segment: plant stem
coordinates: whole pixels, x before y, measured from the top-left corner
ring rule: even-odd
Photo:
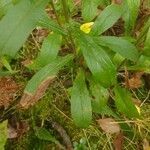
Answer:
[[[66,23],[69,23],[70,18],[68,6],[66,0],[61,0],[64,13],[64,15]],[[68,31],[68,35],[70,39],[71,45],[71,49],[72,49],[75,56],[76,56],[75,44],[73,39],[72,34],[69,28],[67,29]]]
[[[51,5],[54,12],[56,19],[59,25],[61,26],[61,22],[58,15],[56,10],[54,4],[53,0],[51,2]]]
[[[66,0],[61,0],[63,8],[64,14],[65,19],[68,24],[69,22],[69,18],[70,18],[67,4]]]

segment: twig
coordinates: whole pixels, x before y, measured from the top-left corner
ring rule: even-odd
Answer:
[[[51,124],[53,129],[54,129],[59,133],[62,138],[65,145],[67,149],[68,150],[73,150],[73,148],[70,138],[63,127],[59,124],[51,119],[52,120],[48,120]]]

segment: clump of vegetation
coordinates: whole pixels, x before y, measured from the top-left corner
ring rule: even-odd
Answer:
[[[149,102],[150,94],[150,86],[149,82],[150,76],[150,18],[150,0],[60,0],[56,1],[52,0],[0,0],[0,104],[0,149],[30,150],[35,149],[42,149],[40,150],[53,149],[83,150],[114,149],[118,150],[125,149],[140,149],[148,150],[150,137],[150,106]]]

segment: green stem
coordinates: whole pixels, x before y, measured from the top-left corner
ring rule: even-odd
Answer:
[[[61,26],[61,22],[58,15],[56,10],[55,7],[53,0],[51,2],[51,5],[54,12],[56,19],[59,25]]]
[[[61,0],[64,13],[64,15],[66,23],[69,23],[70,18],[68,6],[66,0]],[[68,32],[68,36],[70,40],[71,44],[71,49],[72,49],[75,56],[76,56],[75,44],[73,39],[72,34],[69,28],[68,30],[67,28]]]
[[[63,8],[64,14],[65,19],[68,24],[69,22],[69,17],[70,19],[68,7],[66,0],[61,0]]]

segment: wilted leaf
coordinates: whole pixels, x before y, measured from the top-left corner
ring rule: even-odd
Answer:
[[[3,121],[5,122],[0,123],[0,150],[4,150],[4,147],[7,140],[7,121]]]
[[[25,92],[21,99],[20,104],[19,104],[23,109],[27,109],[31,106],[32,106],[36,103],[37,103],[38,100],[42,98],[50,83],[51,83],[55,76],[51,76],[53,77],[49,77],[42,82],[39,86],[34,94],[27,93]]]
[[[91,101],[88,90],[87,89],[85,82],[85,78],[83,72],[79,72],[74,82],[73,87],[71,93],[71,112],[73,119],[74,120],[76,125],[83,128],[88,127],[88,126],[90,123],[92,119],[92,112]]]
[[[123,10],[121,6],[119,5],[114,4],[107,6],[100,14],[95,21],[95,22],[92,29],[91,33],[94,35],[99,35],[101,34],[114,25],[122,15],[123,14]]]
[[[118,133],[120,132],[120,126],[119,125],[114,119],[110,118],[104,118],[106,119],[101,119],[97,120],[98,123],[104,132],[111,134]]]
[[[45,7],[48,2],[48,0],[39,0],[32,2],[29,0],[21,0],[20,2],[10,9],[0,22],[0,56],[7,55],[14,57],[16,53],[26,40],[29,35],[34,28],[35,28],[37,23],[42,16]]]
[[[19,105],[23,108],[26,109],[30,106],[34,105],[44,94],[47,88],[54,78],[60,69],[72,59],[72,55],[68,55],[63,58],[57,59],[52,62],[44,67],[34,75],[30,81],[28,83],[24,91],[24,95],[23,95]]]

